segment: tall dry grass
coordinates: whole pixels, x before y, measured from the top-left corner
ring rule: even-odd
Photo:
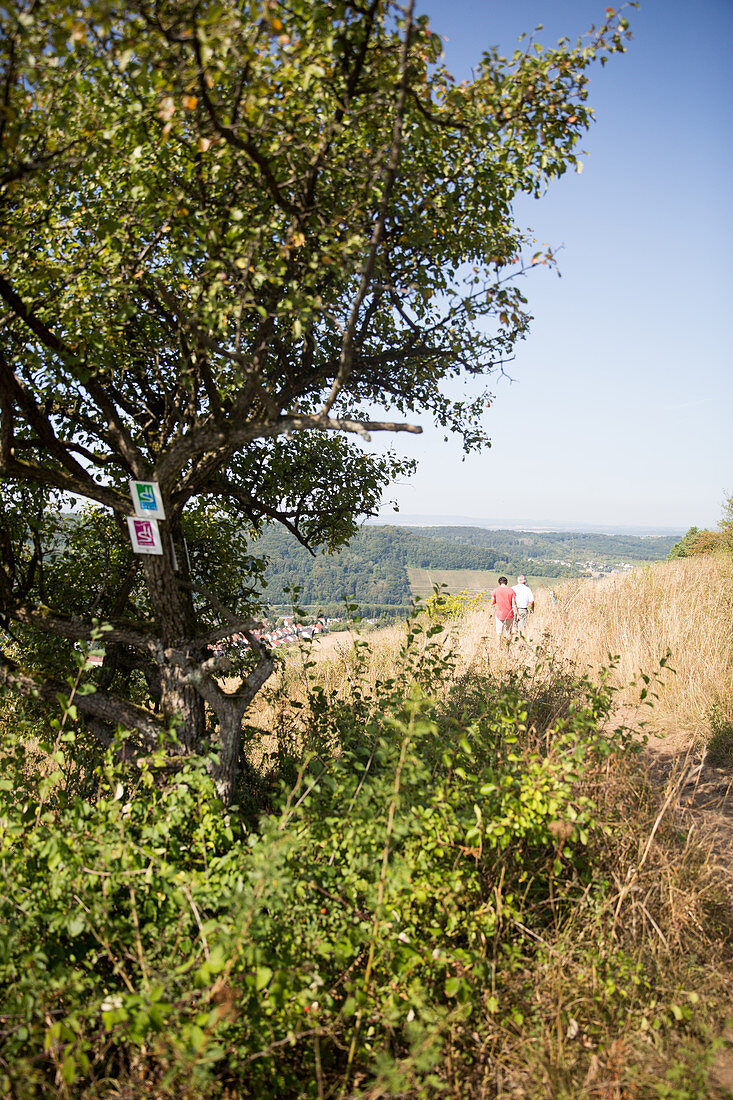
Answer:
[[[469,670],[498,673],[532,661],[537,648],[575,666],[578,672],[595,672],[616,659],[614,678],[619,701],[633,707],[639,700],[642,673],[654,679],[649,688],[657,693],[652,716],[654,726],[666,733],[675,732],[691,741],[705,738],[713,723],[733,725],[733,559],[728,555],[711,555],[649,565],[599,580],[580,580],[561,583],[555,588],[556,602],[553,607],[548,589],[539,590],[526,641],[505,652],[496,641],[493,610],[489,606],[469,612],[464,618],[446,624],[445,634],[434,641],[455,653],[457,676]],[[289,655],[278,679],[292,698],[306,694],[305,661],[316,660],[319,680],[327,690],[348,697],[354,668],[353,635],[332,635],[327,644]],[[369,687],[398,673],[399,650],[406,631],[404,624],[377,631],[364,637],[369,657],[361,673]],[[656,682],[660,659],[670,650],[672,655]],[[261,702],[259,719],[265,718],[268,707]]]
[[[556,603],[553,608],[548,590],[539,592],[529,638],[555,649],[584,669],[596,670],[614,657],[619,659],[615,679],[620,688],[620,698],[631,705],[639,698],[639,673],[654,674],[668,649],[672,654],[656,688],[658,695],[653,714],[654,724],[667,731],[674,730],[698,739],[710,729],[711,721],[733,722],[733,559],[728,555],[710,555],[654,564],[596,581],[570,581],[556,587]]]

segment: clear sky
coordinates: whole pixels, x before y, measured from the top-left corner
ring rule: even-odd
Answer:
[[[626,52],[592,68],[589,100],[597,119],[583,142],[583,174],[567,173],[540,201],[526,200],[517,207],[518,221],[559,251],[561,278],[542,267],[526,277],[523,288],[535,319],[511,369],[514,382],[498,378],[485,422],[493,447],[464,461],[459,441],[447,442],[424,421],[424,436],[396,438],[397,449],[419,459],[419,472],[409,483],[394,486],[385,499],[398,501],[400,518],[385,506],[383,522],[415,515],[472,518],[495,524],[642,526],[663,529],[718,525],[724,496],[733,492],[733,277],[733,168],[731,110],[733,99],[733,0],[643,0],[641,9],[628,9],[634,37]],[[548,46],[565,34],[573,40],[603,19],[605,0],[418,0],[418,10],[430,14],[432,28],[446,37],[445,62],[458,80],[467,77],[484,49],[495,44],[508,56],[520,34],[545,24],[535,39]]]

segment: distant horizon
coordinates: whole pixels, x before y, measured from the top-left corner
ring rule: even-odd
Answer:
[[[391,513],[387,516],[370,517],[366,522],[373,525],[387,525],[409,527],[476,527],[489,530],[510,530],[540,532],[596,533],[610,535],[635,535],[641,537],[666,537],[676,535],[683,536],[689,527],[676,526],[585,523],[579,521],[541,522],[531,518],[524,519],[486,518],[449,515],[411,514],[397,514]]]

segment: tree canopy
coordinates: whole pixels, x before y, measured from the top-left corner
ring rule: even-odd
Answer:
[[[671,548],[667,560],[671,560],[724,551],[733,552],[733,494],[729,494],[724,498],[721,519],[717,530],[704,529],[700,530],[695,526],[690,527],[684,536]]]
[[[0,4],[0,415],[0,464],[4,509],[0,532],[2,622],[19,647],[0,673],[5,686],[54,699],[72,642],[89,639],[95,618],[109,622],[107,653],[94,693],[79,699],[79,709],[99,737],[109,740],[120,723],[132,731],[140,752],[175,718],[184,749],[197,750],[208,735],[205,703],[214,712],[222,794],[232,793],[243,711],[272,670],[272,658],[255,642],[238,692],[224,693],[206,645],[253,620],[260,567],[248,548],[248,534],[278,520],[307,545],[342,545],[406,463],[394,453],[379,457],[367,448],[373,432],[417,432],[422,415],[461,435],[467,448],[483,445],[484,383],[460,399],[447,383],[459,376],[482,381],[505,364],[530,321],[515,276],[553,257],[535,251],[512,217],[516,194],[537,194],[575,162],[577,143],[592,117],[586,104],[588,65],[625,46],[626,20],[612,9],[586,39],[544,51],[528,40],[509,60],[487,51],[472,80],[457,84],[441,64],[441,38],[413,8],[381,0],[173,0],[90,1],[81,6],[10,0]],[[126,532],[130,478],[158,482],[165,507],[161,555],[133,557]],[[60,514],[72,499],[90,505],[74,539],[59,533]]]

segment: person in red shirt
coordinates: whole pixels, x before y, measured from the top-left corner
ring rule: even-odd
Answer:
[[[491,604],[496,607],[496,629],[499,645],[504,641],[508,647],[511,642],[513,624],[517,610],[516,595],[513,589],[508,586],[508,578],[502,575],[498,579],[498,586],[491,594]]]

